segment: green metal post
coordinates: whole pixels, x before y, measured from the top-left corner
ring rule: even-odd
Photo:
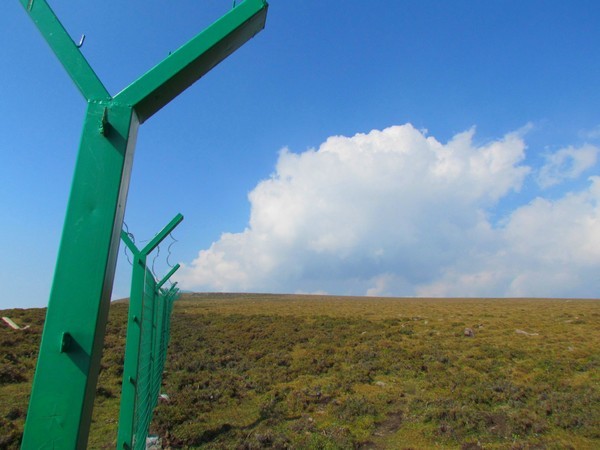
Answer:
[[[179,296],[179,291],[176,287],[177,283],[174,283],[169,290],[165,290],[164,293],[166,301],[166,309],[167,319],[165,323],[166,326],[164,334],[165,338],[164,345],[163,343],[165,355],[167,350],[170,338],[170,332],[171,318],[173,307],[174,302]]]
[[[32,390],[22,444],[23,449],[58,448],[62,449],[85,448],[87,443],[119,242],[128,189],[138,125],[146,120],[262,29],[265,23],[268,6],[265,0],[246,0],[217,21],[113,98],[107,91],[49,6],[46,0],[19,0],[88,103],[87,111],[71,190]]]
[[[136,383],[135,387],[136,395],[134,414],[134,423],[132,444],[132,448],[136,450],[142,450],[145,446],[145,438],[151,418],[151,390],[151,385],[153,366],[153,355],[152,351],[154,327],[153,323],[156,298],[156,284],[151,272],[147,269],[146,283],[145,287],[146,291],[145,295],[142,322],[142,331]]]
[[[156,295],[156,326],[153,343],[154,365],[153,369],[152,390],[152,397],[153,401],[152,410],[156,406],[161,382],[163,369],[161,345],[162,339],[162,334],[164,330],[164,313],[165,309],[164,298],[157,288]]]
[[[167,322],[169,321],[168,308],[168,300],[167,291],[163,291],[162,287],[171,276],[179,269],[180,265],[176,264],[163,278],[156,286],[157,302],[158,302],[157,325],[154,348],[155,354],[155,360],[157,365],[154,374],[153,386],[154,390],[152,398],[156,401],[160,392],[166,356],[166,342]]]
[[[141,364],[152,364],[153,355],[141,355],[140,347],[142,342],[142,324],[148,324],[148,314],[150,314],[150,323],[152,327],[155,321],[154,312],[154,305],[158,291],[155,281],[146,264],[148,255],[168,236],[183,219],[182,215],[178,213],[142,250],[138,249],[130,238],[125,232],[121,232],[121,237],[133,255],[134,259],[129,309],[123,376],[117,448],[122,449],[133,448],[134,427],[136,412],[136,400],[137,386],[141,386],[139,368]],[[169,276],[173,274],[175,270],[170,270]],[[144,298],[150,293],[151,298]],[[164,278],[162,283],[166,282],[168,278]],[[147,288],[149,283],[152,289]]]
[[[114,273],[119,243],[114,230],[122,224],[138,122],[132,108],[113,105],[109,108],[102,103],[89,104],[64,227],[32,391],[22,447],[26,449],[49,448],[85,448],[89,429]],[[104,137],[99,128],[106,113],[110,118],[110,132]]]

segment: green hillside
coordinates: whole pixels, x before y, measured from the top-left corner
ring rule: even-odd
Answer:
[[[176,303],[172,318],[171,339],[162,392],[170,398],[157,406],[151,432],[159,435],[165,447],[237,449],[280,448],[344,449],[413,448],[600,449],[600,301],[545,299],[398,299],[246,294],[186,294]],[[13,330],[0,322],[0,448],[19,448],[45,309],[0,311],[28,330]],[[89,446],[93,448],[115,448],[127,302],[115,302],[111,308]]]

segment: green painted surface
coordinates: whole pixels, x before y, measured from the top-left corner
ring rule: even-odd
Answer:
[[[147,257],[174,229],[184,218],[179,214],[142,249],[140,251],[125,232],[121,232],[121,237],[134,256],[125,354],[117,445],[118,449],[138,448],[133,443],[145,440],[152,411],[156,403],[152,403],[153,380],[162,379],[162,365],[159,370],[153,362],[164,356],[156,352],[161,338],[158,334],[167,328],[160,322],[169,319],[162,312],[163,293],[160,288],[180,266],[174,266],[158,285],[147,265]]]
[[[104,100],[109,99],[110,95],[78,48],[51,9],[45,0],[19,0],[53,51],[84,97],[89,100]]]
[[[169,290],[158,289],[154,279],[149,272],[145,284],[144,299],[139,346],[140,350],[137,361],[137,377],[134,385],[134,407],[122,404],[121,412],[123,420],[132,420],[131,428],[128,421],[122,430],[120,421],[117,448],[143,450],[146,446],[145,442],[151,420],[158,400],[166,356],[171,311],[173,301],[177,298],[178,290],[173,287]]]
[[[263,0],[246,0],[113,98],[109,94],[45,0],[19,0],[86,100],[88,105],[61,242],[24,432],[22,449],[64,448],[86,448],[117,256],[138,126],[262,29],[266,19],[267,3]]]
[[[27,449],[48,448],[85,448],[93,404],[119,242],[113,230],[122,224],[137,126],[137,120],[131,108],[111,107],[108,113],[111,118],[111,131],[106,138],[97,131],[105,106],[100,103],[90,103],[88,109],[63,232],[32,391],[22,447]],[[73,342],[61,353],[62,335],[68,332]]]
[[[237,49],[257,33],[264,28],[268,6],[264,0],[246,0],[170,55],[164,60],[115,96],[115,101],[126,104],[134,105],[141,123],[151,116]]]

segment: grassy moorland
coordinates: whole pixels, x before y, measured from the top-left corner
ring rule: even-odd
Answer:
[[[162,390],[171,398],[157,408],[151,430],[160,435],[164,446],[209,449],[307,448],[316,449],[381,448],[600,449],[600,300],[394,299],[266,295],[186,294],[176,304],[172,320],[171,341]],[[31,329],[16,332],[0,323],[0,448],[18,448],[43,320],[44,310],[8,310],[0,313]],[[112,304],[89,448],[114,447],[116,432],[127,303]],[[465,336],[466,327],[475,335]]]

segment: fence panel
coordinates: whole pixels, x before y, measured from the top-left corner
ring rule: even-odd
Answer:
[[[176,265],[162,280],[157,281],[147,265],[147,257],[172,230],[183,220],[183,216],[179,214],[140,251],[128,234],[123,232],[121,237],[134,256],[125,356],[117,444],[118,449],[143,449],[154,409],[158,401],[168,342],[169,324],[173,301],[178,297],[178,290],[174,285],[168,290],[161,287],[180,266]]]

